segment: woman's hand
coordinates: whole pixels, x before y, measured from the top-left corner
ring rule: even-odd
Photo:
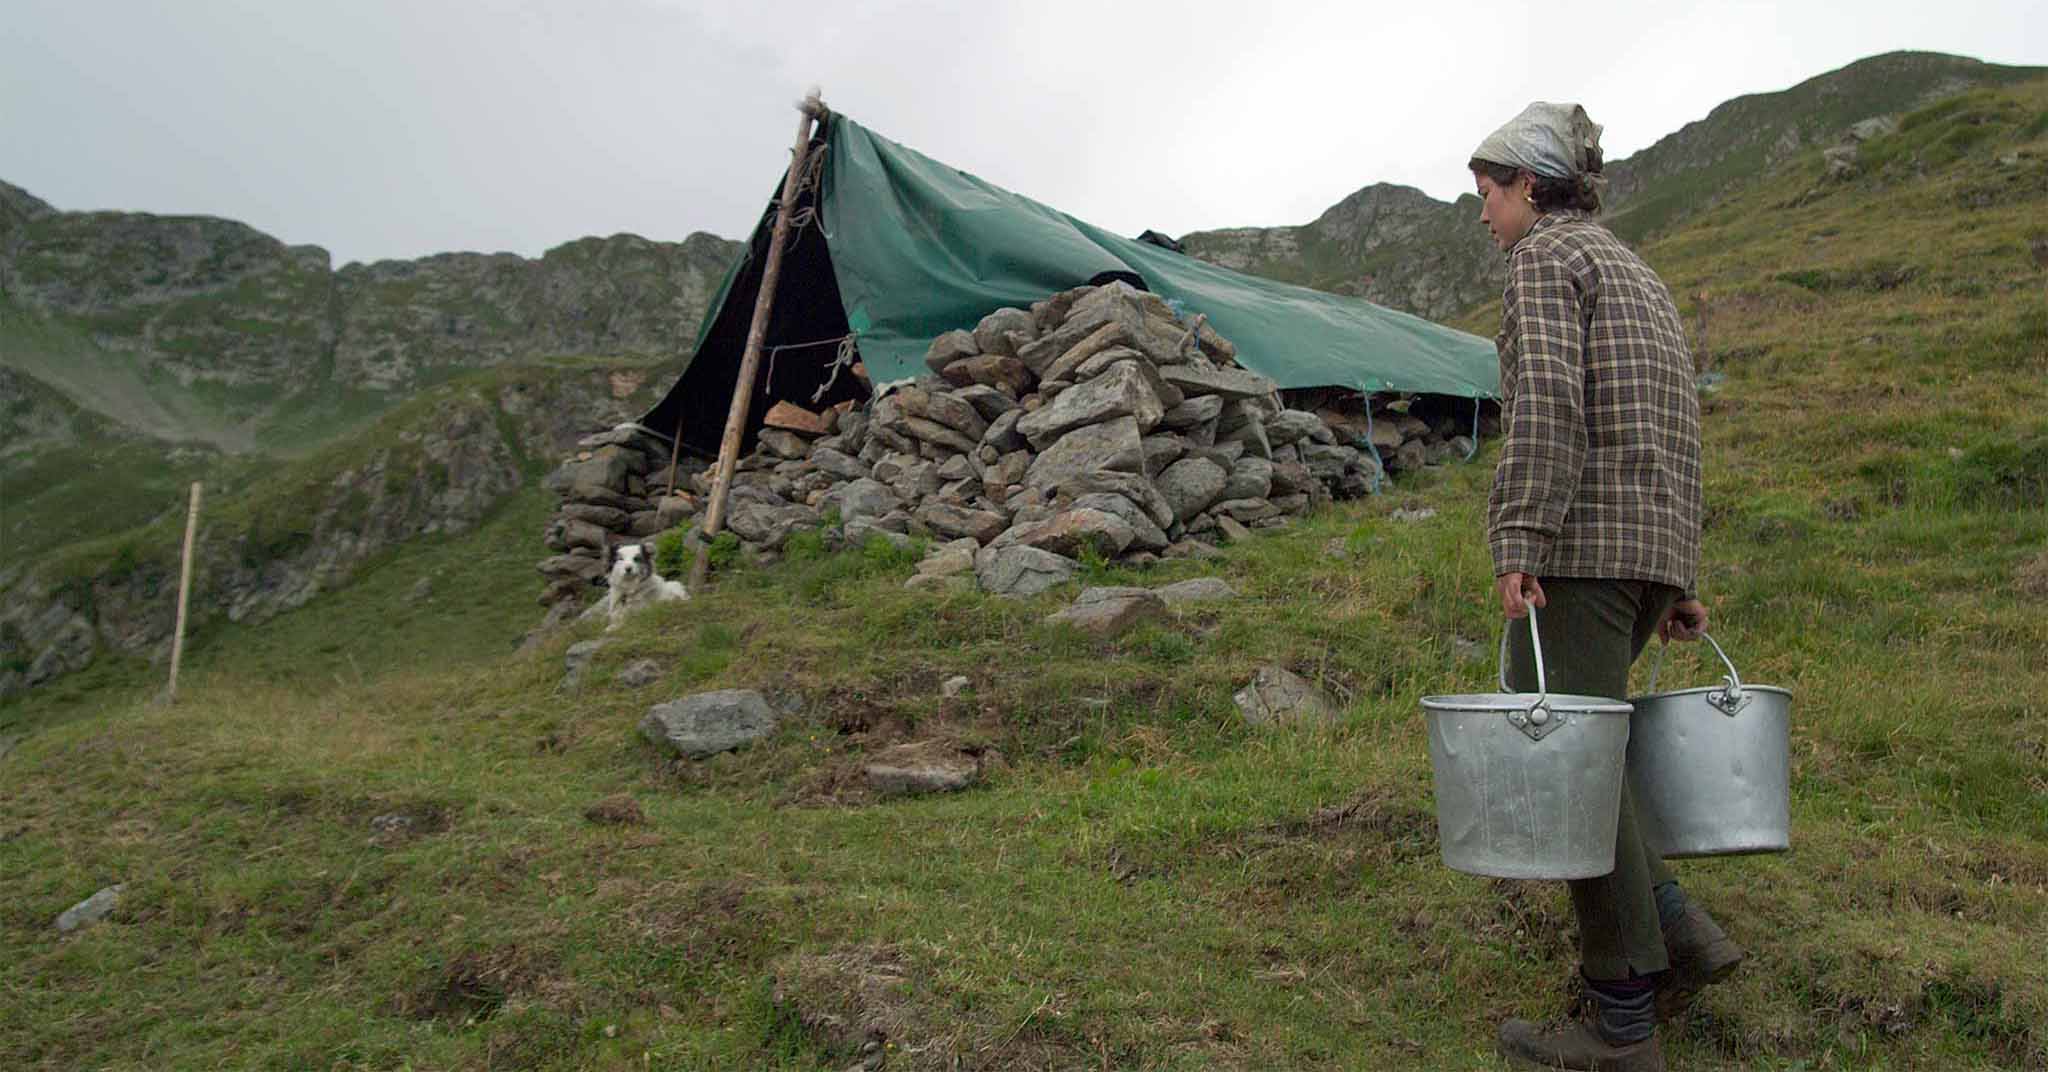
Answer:
[[[1682,600],[1673,605],[1659,626],[1659,634],[1665,641],[1676,640],[1686,641],[1695,640],[1706,634],[1709,612],[1705,604],[1696,599]]]
[[[1510,572],[1497,577],[1497,589],[1501,597],[1504,614],[1507,619],[1514,620],[1525,617],[1530,606],[1540,609],[1547,605],[1547,599],[1536,575],[1518,572]]]

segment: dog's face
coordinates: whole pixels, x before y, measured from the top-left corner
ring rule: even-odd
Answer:
[[[613,560],[610,575],[614,585],[639,581],[650,575],[652,571],[651,554],[645,544],[624,544],[613,549]]]

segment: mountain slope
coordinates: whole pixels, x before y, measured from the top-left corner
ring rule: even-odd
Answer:
[[[1607,222],[1622,237],[1636,243],[1738,191],[1813,146],[1836,142],[1858,121],[1901,112],[1975,87],[2007,85],[2039,77],[2045,69],[1994,65],[1943,54],[1900,52],[1865,59],[1782,91],[1735,98],[1631,157],[1608,164]],[[1477,223],[1478,201],[1471,196],[1444,203],[1410,188],[1378,185],[1359,190],[1308,225],[1195,232],[1180,239],[1189,254],[1237,269],[1348,294],[1442,321],[1498,294],[1502,280],[1499,255]]]
[[[508,644],[528,580],[516,555],[457,594],[431,579],[434,566],[493,556],[453,541],[381,566],[375,603],[316,603],[275,624],[284,650],[234,624],[209,637],[179,706],[147,708],[130,685],[29,700],[0,780],[0,1052],[7,1067],[512,1067],[536,1069],[1153,1068],[1165,1070],[1492,1068],[1499,1018],[1554,1015],[1576,973],[1568,897],[1559,884],[1473,879],[1439,861],[1422,695],[1489,691],[1499,628],[1483,532],[1487,455],[1195,561],[1090,573],[1085,583],[1146,585],[1220,575],[1235,591],[1100,641],[1044,621],[1078,585],[1020,602],[906,586],[913,564],[884,546],[745,570],[604,635],[590,622],[532,655],[477,658],[462,643]],[[1751,953],[1742,970],[1660,1034],[1672,1068],[1983,1070],[2048,1066],[2048,707],[2048,301],[2048,81],[1922,109],[1862,147],[1846,176],[1811,151],[1642,247],[1694,318],[1706,292],[1714,386],[1703,395],[1707,505],[1702,593],[1743,680],[1790,689],[1792,854],[1678,863],[1683,882]],[[758,689],[775,705],[777,731],[747,750],[697,762],[649,747],[634,729],[653,703],[721,687]],[[1289,668],[1337,696],[1338,717],[1301,726],[1247,725],[1231,697],[1266,663]],[[975,767],[978,788],[914,798],[881,796],[865,772],[904,744]],[[126,885],[111,919],[67,938],[50,925],[59,912],[115,881]],[[1680,645],[1661,672],[1666,687],[1708,686],[1726,672],[1700,645]],[[450,596],[476,604],[472,619],[432,605]]]

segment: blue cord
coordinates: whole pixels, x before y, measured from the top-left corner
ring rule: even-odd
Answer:
[[[1371,454],[1376,464],[1375,470],[1370,488],[1370,494],[1378,495],[1385,473],[1385,463],[1373,441],[1373,423],[1370,396],[1361,390],[1361,394],[1368,425],[1367,434],[1362,443]]]

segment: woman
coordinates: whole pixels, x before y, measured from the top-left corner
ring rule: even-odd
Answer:
[[[1554,693],[1625,697],[1629,667],[1652,635],[1689,640],[1705,632],[1709,612],[1694,594],[1701,512],[1699,417],[1692,361],[1670,292],[1644,262],[1595,221],[1602,163],[1596,126],[1579,106],[1537,103],[1482,142],[1470,161],[1486,225],[1509,260],[1499,351],[1506,432],[1489,500],[1488,533],[1503,613],[1514,621],[1539,608],[1548,685]],[[1705,912],[1687,900],[1661,858],[1638,835],[1632,802],[1623,791],[1613,873],[1569,884],[1581,940],[1585,1019],[1551,1028],[1513,1019],[1500,1027],[1503,1052],[1550,1069],[1659,1070],[1664,1067],[1654,1026],[1735,968],[1743,955]],[[1517,690],[1536,689],[1529,629],[1510,629],[1510,673]]]

